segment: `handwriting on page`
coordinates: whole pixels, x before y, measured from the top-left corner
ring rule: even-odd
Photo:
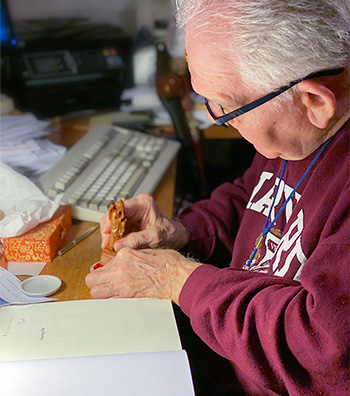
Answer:
[[[4,337],[5,337],[9,336],[11,329],[13,321],[13,317],[11,315],[9,322],[5,328],[3,332],[3,334],[1,334],[2,332],[0,327],[0,334]]]
[[[0,361],[61,357],[143,352],[154,352],[168,350],[180,350],[181,346],[170,301],[166,300],[140,299],[112,300],[87,300],[64,302],[50,302],[43,304],[8,306],[0,308]]]
[[[7,323],[1,319],[0,320],[0,336],[3,337],[7,337],[11,336],[13,331],[16,332],[16,328],[17,326],[22,328],[26,325],[26,321],[25,317],[15,318],[11,315],[8,319]],[[44,341],[46,332],[46,328],[45,327],[41,327],[39,332],[38,333],[38,340],[40,341]]]

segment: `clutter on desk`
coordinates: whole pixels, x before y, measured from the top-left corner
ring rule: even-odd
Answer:
[[[49,140],[43,137],[50,135],[49,122],[40,120],[30,113],[21,115],[1,115],[0,120],[1,127],[0,130],[0,139],[1,143],[0,152],[1,161],[13,168],[13,169],[26,176],[33,181],[36,181],[39,177],[53,166],[56,162],[62,158],[66,151],[66,148],[60,145],[54,144]]]
[[[39,224],[47,221],[52,218],[59,206],[59,204],[48,199],[34,183],[8,166],[0,162],[0,183],[1,187],[0,202],[0,208],[4,215],[5,215],[0,222],[0,238],[7,238],[21,235],[37,226]]]
[[[62,241],[68,233],[72,224],[71,210],[69,205],[63,205],[58,208],[54,215],[49,221],[39,224],[33,229],[20,236],[9,238],[3,238],[2,243],[4,247],[4,252],[6,261],[33,262],[48,262],[52,261]]]
[[[124,90],[122,94],[121,99],[123,103],[120,108],[123,112],[148,111],[152,111],[154,115],[153,120],[154,125],[171,125],[171,121],[170,117],[168,113],[161,103],[156,90],[155,86],[136,86],[136,87]]]
[[[37,296],[33,297],[28,295],[24,292],[22,288],[22,284],[21,280],[11,273],[4,268],[0,267],[0,307],[2,306],[16,304],[30,304],[51,301],[55,300],[52,298]]]
[[[154,115],[153,120],[154,125],[171,125],[171,119],[169,113],[161,103],[156,90],[155,86],[137,86],[133,88],[124,90],[121,97],[123,101],[121,107],[121,111],[130,113],[144,111],[152,111]],[[209,121],[204,103],[204,98],[192,91],[189,96],[193,106],[192,113],[193,118],[198,122],[198,129],[205,129],[212,126],[212,122]]]

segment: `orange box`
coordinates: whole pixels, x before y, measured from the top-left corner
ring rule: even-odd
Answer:
[[[29,262],[50,262],[54,257],[58,249],[61,242],[69,232],[72,224],[71,210],[69,205],[65,205],[59,207],[52,218],[48,221],[40,224],[31,230],[20,236],[8,238],[3,238],[2,242],[4,247],[4,253],[6,261]]]

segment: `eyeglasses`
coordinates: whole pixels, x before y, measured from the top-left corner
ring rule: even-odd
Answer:
[[[219,104],[205,98],[205,104],[208,112],[217,125],[221,125],[227,127],[227,122],[244,114],[269,101],[299,83],[305,80],[326,76],[337,75],[343,72],[345,68],[339,68],[333,69],[320,71],[315,73],[312,73],[305,77],[297,80],[292,81],[291,83],[276,90],[254,101],[235,110],[225,114],[223,107]],[[217,114],[222,113],[222,116]]]

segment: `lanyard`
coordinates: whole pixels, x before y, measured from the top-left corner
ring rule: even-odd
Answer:
[[[275,224],[281,213],[282,213],[300,185],[316,162],[330,141],[331,141],[332,137],[325,142],[323,144],[314,158],[290,194],[276,215],[274,219],[270,222],[271,215],[280,186],[282,178],[284,174],[288,161],[289,160],[284,161],[282,169],[276,191],[271,205],[269,211],[263,230],[262,235],[259,239],[250,257],[246,264],[246,267],[250,267],[257,252],[262,242],[271,229]]]

